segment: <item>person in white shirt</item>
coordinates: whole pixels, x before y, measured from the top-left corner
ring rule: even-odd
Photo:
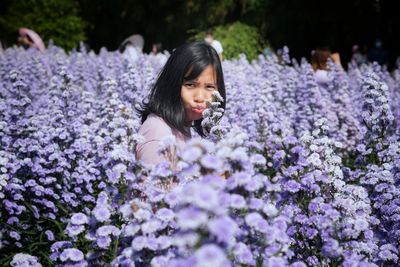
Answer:
[[[125,49],[123,53],[124,57],[128,59],[129,60],[134,63],[135,62],[139,59],[141,52],[136,46],[134,46],[130,43],[128,43],[125,48]]]
[[[168,57],[164,52],[163,54],[162,48],[162,44],[160,43],[153,43],[152,48],[152,50],[150,54],[149,54],[151,59],[163,65],[165,64],[168,58]]]
[[[142,54],[143,56],[144,39],[141,35],[137,34],[135,34],[125,39],[121,44],[119,48],[119,50],[123,55],[123,56],[129,60],[134,63],[135,62],[139,59]]]
[[[218,40],[214,39],[214,36],[212,31],[210,30],[209,29],[206,33],[205,41],[213,47],[217,52],[219,56],[221,61],[223,60],[223,48],[221,44]]]
[[[339,53],[331,53],[331,50],[327,47],[319,47],[312,52],[311,63],[312,66],[314,71],[314,75],[315,79],[318,84],[325,84],[329,83],[332,79],[333,77],[329,75],[329,71],[327,62],[329,58],[330,59],[336,64],[339,66],[339,69],[343,70],[343,68],[341,64],[340,59]]]

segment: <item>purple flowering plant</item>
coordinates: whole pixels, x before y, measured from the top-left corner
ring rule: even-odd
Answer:
[[[150,169],[134,158],[135,145],[143,140],[137,132],[141,123],[133,108],[144,99],[162,67],[161,63],[142,53],[134,64],[117,53],[102,49],[98,55],[83,49],[66,54],[61,48],[50,45],[45,53],[17,48],[7,49],[0,57],[0,252],[0,265],[23,266],[326,266],[395,266],[399,264],[400,209],[399,78],[399,68],[392,73],[377,64],[350,65],[346,72],[330,64],[331,82],[321,85],[315,81],[311,66],[304,60],[298,62],[290,59],[288,48],[283,49],[282,58],[261,56],[250,63],[245,56],[222,62],[228,99],[225,110],[220,109],[217,97],[204,115],[206,132],[211,135],[205,139],[193,138],[183,151],[176,150],[173,139],[162,140],[159,153],[174,152],[171,159]]]

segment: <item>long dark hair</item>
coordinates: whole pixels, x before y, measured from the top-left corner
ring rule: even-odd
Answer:
[[[328,60],[331,56],[331,51],[329,47],[319,47],[315,49],[315,50],[312,54],[311,60],[311,64],[314,70],[315,71],[319,69],[322,70],[326,70],[327,68],[327,62]]]
[[[218,55],[214,48],[204,42],[195,42],[193,43],[185,44],[175,49],[171,55],[160,73],[156,82],[151,89],[149,96],[148,101],[143,101],[141,108],[137,109],[141,118],[142,124],[150,113],[154,113],[164,119],[165,122],[188,137],[190,133],[185,126],[185,112],[181,97],[181,88],[185,81],[196,79],[210,64],[216,73],[218,91],[224,100],[221,107],[225,109],[226,95],[222,68],[220,60]],[[200,136],[204,136],[201,124],[202,119],[194,121],[193,126],[195,130]]]

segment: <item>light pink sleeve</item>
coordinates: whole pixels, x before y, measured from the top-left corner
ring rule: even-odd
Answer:
[[[146,164],[157,164],[162,162],[166,160],[163,156],[158,153],[159,146],[160,140],[164,137],[172,134],[170,129],[168,125],[159,118],[154,116],[149,115],[149,116],[143,124],[139,130],[139,134],[141,134],[145,139],[143,143],[137,145],[136,150],[136,155],[137,159],[142,161]]]

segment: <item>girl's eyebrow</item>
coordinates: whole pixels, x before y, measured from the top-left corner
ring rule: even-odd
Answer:
[[[192,83],[198,83],[197,80],[185,80],[185,83],[189,82]]]
[[[185,80],[185,83],[189,82],[192,83],[198,84],[198,82],[199,84],[198,79],[193,79],[195,80]],[[216,83],[214,82],[208,82],[204,83],[207,85],[211,85],[216,86]]]

